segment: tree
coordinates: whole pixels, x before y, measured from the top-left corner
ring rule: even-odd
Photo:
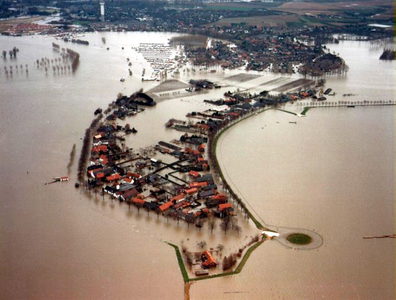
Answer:
[[[209,227],[211,231],[212,234],[215,227],[216,227],[215,222],[215,220],[212,216],[209,221]]]
[[[224,256],[222,264],[222,268],[224,272],[225,271],[229,269],[230,268],[230,264],[229,260],[227,256]]]
[[[221,229],[224,230],[225,234],[226,233],[230,226],[230,215],[229,217],[228,215],[224,217],[221,224],[220,225]]]
[[[197,246],[201,248],[201,249],[205,248],[207,244],[206,241],[201,241],[197,243]]]

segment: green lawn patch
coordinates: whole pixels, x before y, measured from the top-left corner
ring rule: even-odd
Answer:
[[[306,245],[312,242],[312,238],[309,236],[305,234],[299,233],[291,233],[293,234],[289,234],[286,238],[288,241],[294,244],[301,245]]]
[[[301,113],[301,115],[304,115],[305,116],[308,111],[310,108],[311,107],[305,107]]]

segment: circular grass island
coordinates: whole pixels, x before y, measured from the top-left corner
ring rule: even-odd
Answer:
[[[290,233],[286,238],[288,242],[299,245],[306,245],[311,243],[312,242],[312,238],[309,235],[301,233]]]

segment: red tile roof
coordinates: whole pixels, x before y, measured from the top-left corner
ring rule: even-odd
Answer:
[[[143,206],[145,202],[145,201],[139,198],[133,198],[132,201],[132,203],[136,204],[134,205]]]
[[[213,257],[211,253],[207,251],[204,251],[202,255],[203,256],[205,260],[202,264],[204,267],[213,267],[217,265],[217,264]]]
[[[113,181],[117,180],[121,178],[120,174],[117,173],[106,177],[106,180],[109,181]]]
[[[192,189],[185,190],[186,194],[192,194],[197,192],[198,191],[197,188],[190,188]]]
[[[168,209],[172,206],[173,206],[173,202],[171,201],[169,201],[163,204],[164,205],[159,206],[160,211],[162,212]]]
[[[169,199],[171,201],[176,201],[181,200],[185,197],[184,193],[182,193],[180,194],[175,196]]]
[[[229,203],[223,203],[225,204],[220,204],[218,208],[220,212],[221,211],[225,209],[230,208],[231,208],[231,204]]]
[[[190,182],[190,187],[200,187],[207,186],[207,182],[192,182],[191,184]]]
[[[189,175],[195,178],[199,177],[199,173],[195,171],[191,171],[190,170]]]

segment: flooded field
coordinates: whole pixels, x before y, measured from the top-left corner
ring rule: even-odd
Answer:
[[[116,99],[117,93],[129,94],[141,88],[148,90],[159,82],[141,82],[141,70],[149,67],[131,47],[154,40],[165,43],[174,35],[166,33],[94,33],[80,38],[90,41],[90,46],[63,43],[51,37],[39,36],[16,38],[0,37],[0,46],[7,50],[15,46],[20,50],[16,61],[0,60],[0,124],[1,134],[0,187],[0,282],[2,299],[182,299],[183,283],[173,249],[160,241],[165,240],[176,243],[183,241],[193,248],[197,240],[206,240],[210,245],[226,244],[226,253],[234,250],[234,240],[242,241],[258,232],[249,222],[242,223],[241,237],[234,234],[212,234],[205,228],[200,230],[152,216],[98,195],[85,195],[71,184],[76,180],[76,161],[72,166],[71,183],[43,185],[54,176],[65,176],[73,144],[77,145],[76,154],[80,152],[82,138],[93,117],[94,110]],[[358,108],[353,109],[313,109],[295,125],[287,123],[297,118],[278,111],[270,111],[251,118],[232,129],[223,139],[220,155],[230,177],[255,211],[267,223],[274,226],[302,227],[319,232],[326,241],[321,248],[311,251],[292,251],[274,241],[264,243],[251,257],[240,275],[195,283],[191,288],[191,299],[243,299],[282,298],[289,299],[346,298],[393,299],[394,245],[392,240],[362,241],[361,235],[392,233],[393,227],[393,141],[393,108]],[[209,108],[201,101],[220,98],[230,86],[209,93],[164,101],[127,121],[140,132],[135,136],[128,137],[127,144],[136,149],[180,137],[180,132],[167,130],[163,124],[171,118],[182,119],[187,112]],[[351,64],[345,56],[351,72],[348,78],[330,78],[327,83],[338,93],[354,93],[371,97],[393,97],[391,64],[379,68],[387,83],[378,91],[378,81],[363,76],[359,61]],[[43,57],[55,58],[59,55],[52,50],[52,41],[80,52],[80,64],[76,73],[47,74],[34,68],[34,61]],[[185,83],[191,78],[206,78],[220,82],[243,71],[207,73],[198,69],[195,73],[183,70],[177,79]],[[253,76],[241,84],[241,89],[265,85],[275,88],[290,81],[277,75],[265,74],[265,78]],[[353,47],[372,60],[373,68],[384,63],[374,59],[376,52],[368,52],[368,44],[344,43],[337,46],[336,52],[349,51]],[[3,68],[28,63],[29,72],[14,72],[12,77],[6,77]],[[131,60],[134,77],[128,75],[127,57]],[[172,284],[163,285],[164,277],[173,279]]]

